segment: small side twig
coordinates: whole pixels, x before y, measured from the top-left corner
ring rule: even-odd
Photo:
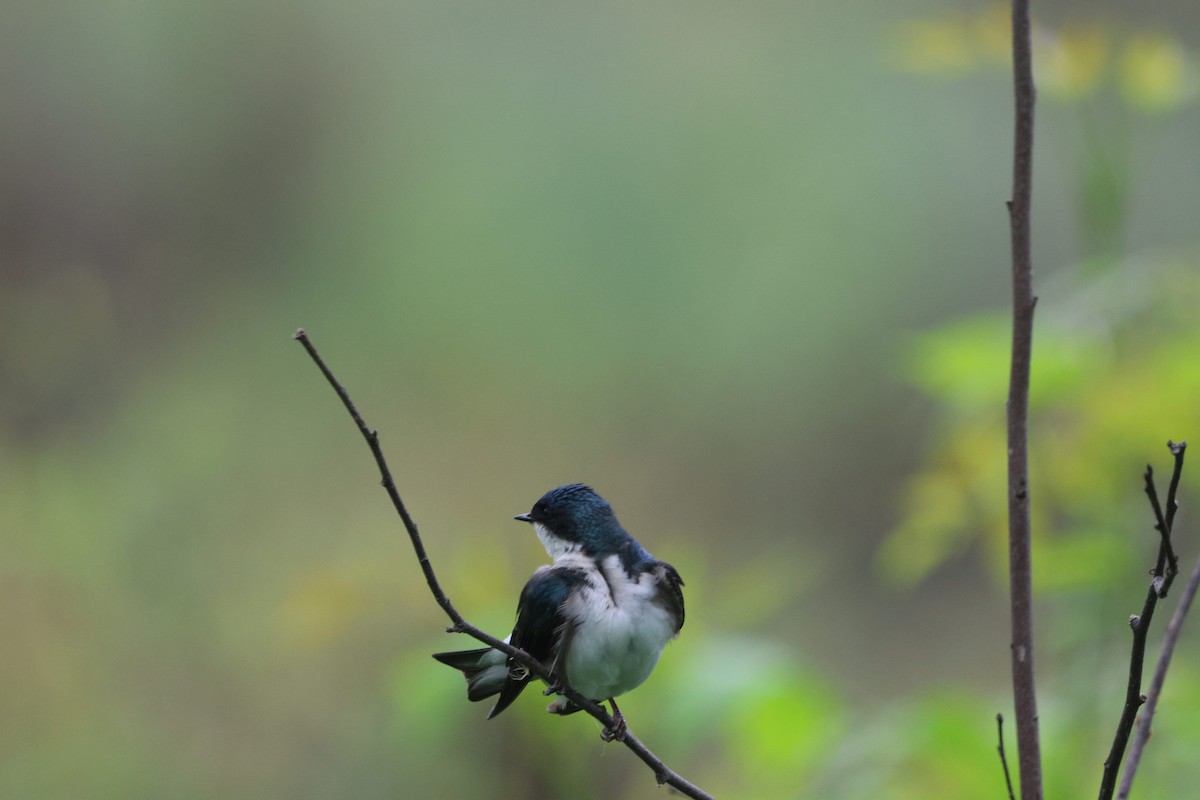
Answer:
[[[1148,464],[1144,474],[1145,492],[1151,505],[1155,520],[1155,530],[1159,532],[1161,539],[1157,561],[1153,573],[1159,580],[1158,592],[1160,597],[1166,597],[1172,582],[1178,572],[1178,561],[1170,537],[1170,527],[1164,516],[1153,478],[1153,468]],[[1174,503],[1173,497],[1170,502]],[[1168,444],[1173,447],[1173,443]]]
[[[1145,706],[1139,718],[1117,794],[1118,800],[1127,800],[1146,743],[1150,737],[1152,722],[1162,690],[1167,672],[1185,619],[1200,585],[1200,559],[1197,559],[1176,609],[1166,628],[1163,644],[1145,701]],[[1167,443],[1175,459],[1175,467],[1168,493],[1168,509],[1164,526],[1167,533],[1167,543],[1173,524],[1175,511],[1178,506],[1175,499],[1187,442]]]
[[[1166,518],[1165,522],[1168,530],[1172,529],[1174,518],[1179,506],[1176,499],[1187,445],[1187,441],[1174,442],[1168,441],[1167,445],[1174,458],[1174,468],[1168,491]]]
[[[998,751],[1006,783],[1009,800],[1015,800],[1014,790],[1006,757],[1003,732],[1003,715],[998,712],[996,716],[998,737]]]
[[[453,623],[446,631],[465,634],[514,658],[601,723],[605,730],[612,730],[617,723],[601,705],[578,693],[558,680],[548,668],[526,652],[485,632],[466,621],[453,605],[438,581],[426,552],[418,529],[399,494],[380,446],[377,432],[367,426],[348,394],[313,346],[303,328],[296,331],[292,338],[300,342],[337,394],[370,448],[381,475],[381,482],[402,521],[433,597]],[[658,783],[671,786],[693,800],[713,800],[712,796],[685,779],[669,767],[628,730],[621,741],[652,770]]]
[[[1153,480],[1153,469],[1148,466],[1145,475],[1145,490],[1156,517],[1155,527],[1161,535],[1157,560],[1141,614],[1131,616],[1129,622],[1133,634],[1129,674],[1124,705],[1109,754],[1105,761],[1098,800],[1111,800],[1116,787],[1118,774],[1139,710],[1148,698],[1140,692],[1144,665],[1146,641],[1158,600],[1166,595],[1177,572],[1177,561],[1170,541],[1176,503],[1175,494],[1182,468],[1185,443],[1178,445],[1169,441],[1168,446],[1175,457],[1175,467],[1168,495],[1169,518],[1163,514]]]

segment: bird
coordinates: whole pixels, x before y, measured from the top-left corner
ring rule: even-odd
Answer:
[[[614,725],[601,734],[606,741],[623,739],[628,727],[614,699],[640,686],[653,671],[666,645],[678,635],[685,621],[683,582],[674,566],[654,558],[619,522],[610,503],[588,485],[573,483],[549,490],[526,512],[513,518],[531,525],[553,563],[539,567],[524,586],[517,605],[515,626],[506,641],[546,665],[558,680],[585,697],[612,706]],[[511,705],[534,678],[525,665],[492,647],[434,654],[436,660],[461,671],[468,683],[468,700],[479,701],[499,695],[487,718],[494,718]],[[579,706],[561,694],[545,710],[563,716],[581,710]],[[557,693],[562,687],[551,685],[545,694]]]

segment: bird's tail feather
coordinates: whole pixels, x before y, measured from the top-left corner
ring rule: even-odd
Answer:
[[[479,701],[500,693],[504,687],[508,677],[508,670],[505,654],[491,647],[473,650],[438,653],[432,655],[436,660],[462,672],[468,684],[468,700]]]

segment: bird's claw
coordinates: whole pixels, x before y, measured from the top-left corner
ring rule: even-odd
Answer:
[[[601,733],[601,738],[606,742],[610,742],[614,741],[623,742],[628,731],[626,720],[614,700],[610,698],[609,702],[613,710],[613,726],[604,729]]]
[[[628,731],[626,722],[623,717],[617,717],[614,721],[614,725],[609,728],[605,728],[601,733],[602,740],[606,742],[612,742],[614,741],[623,742]]]

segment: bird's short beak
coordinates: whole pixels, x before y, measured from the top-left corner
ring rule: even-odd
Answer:
[[[531,523],[533,522],[532,517],[527,513],[515,515],[514,519],[517,520],[526,522]]]

